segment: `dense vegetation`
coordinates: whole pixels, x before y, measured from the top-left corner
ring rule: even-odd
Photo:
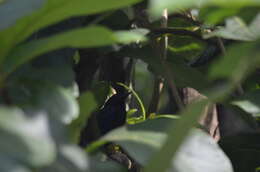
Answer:
[[[159,172],[167,171],[182,172],[253,172],[260,171],[260,132],[259,127],[260,101],[260,41],[260,0],[89,0],[0,0],[0,155],[0,172],[75,172],[130,171]]]

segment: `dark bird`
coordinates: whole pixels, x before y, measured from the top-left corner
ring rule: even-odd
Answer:
[[[100,130],[100,134],[103,135],[104,135],[110,131],[125,124],[126,120],[126,114],[125,103],[126,99],[130,93],[118,93],[114,95],[107,100],[103,107],[97,115],[97,120],[98,126]]]

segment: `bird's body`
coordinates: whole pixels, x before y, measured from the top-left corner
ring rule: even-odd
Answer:
[[[116,128],[121,126],[125,124],[126,118],[125,101],[129,93],[125,93],[127,94],[116,94],[109,98],[103,107],[97,115],[97,120],[101,135],[103,135]]]

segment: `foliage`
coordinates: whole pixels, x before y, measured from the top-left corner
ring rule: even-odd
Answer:
[[[260,23],[260,0],[238,0],[234,1],[212,0],[197,1],[193,0],[102,0],[73,0],[33,0],[0,0],[0,139],[0,171],[9,172],[38,172],[53,171],[57,172],[112,171],[138,170],[153,172],[163,171],[192,172],[216,171],[227,172],[253,172],[259,170],[260,164],[259,141],[260,131],[257,125],[260,109],[259,85],[260,45],[259,35]],[[219,144],[199,127],[198,122],[206,108],[212,103],[235,107],[240,110],[234,113],[240,120],[228,121],[238,126],[239,132],[229,136],[221,137]],[[96,117],[108,100],[115,92],[119,94],[129,92],[130,96],[127,102],[127,124],[111,131],[104,136],[100,136]],[[183,105],[179,91],[187,87],[194,88],[207,97],[188,105]],[[168,10],[167,26],[163,25],[162,12]],[[164,86],[163,91],[156,95],[156,81]],[[82,148],[78,145],[84,138],[88,145]],[[241,127],[244,122],[249,126],[247,130]],[[125,165],[124,156],[131,164]]]

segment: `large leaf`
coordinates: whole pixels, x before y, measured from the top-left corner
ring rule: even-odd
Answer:
[[[214,5],[227,7],[231,6],[233,7],[238,6],[236,7],[246,6],[250,6],[255,5],[259,6],[260,5],[260,1],[258,0],[228,0],[230,1],[222,0],[183,0],[179,1],[167,0],[150,0],[150,12],[157,17],[162,15],[162,11],[165,9],[168,9],[170,13],[180,9],[194,7],[199,7],[207,5]]]
[[[201,101],[203,102],[198,102],[198,103],[191,106],[184,111],[182,113],[183,117],[174,124],[176,125],[171,125],[171,126],[168,131],[169,135],[168,138],[159,152],[154,155],[149,162],[144,171],[151,172],[164,171],[170,166],[171,160],[176,154],[177,152],[184,140],[187,136],[191,128],[195,126],[196,125],[199,118],[202,114],[204,108],[207,102],[205,101]]]
[[[13,159],[9,158],[5,156],[1,157],[3,156],[0,156],[0,161],[2,165],[0,166],[0,170],[6,172],[30,172],[32,171],[27,168],[25,167],[24,166],[23,164],[18,162]]]
[[[90,0],[77,0],[73,1],[67,0],[57,0],[53,1],[49,0],[45,3],[45,6],[36,12],[29,16],[23,18],[16,22],[16,24],[9,28],[0,32],[1,47],[0,48],[0,60],[6,56],[12,47],[13,47],[18,43],[24,40],[36,31],[42,28],[58,22],[71,17],[93,14],[108,10],[111,10],[133,4],[141,0],[124,0],[120,1],[114,0],[109,0],[105,1],[99,0],[94,1]],[[9,11],[9,13],[3,15],[7,16],[11,13],[16,13],[16,11]]]
[[[26,78],[22,78],[27,81],[20,80],[22,81],[13,82],[10,84],[19,84],[20,87],[16,87],[17,89],[16,91],[14,86],[10,92],[10,99],[19,106],[20,106],[29,112],[38,111],[44,112],[48,114],[51,119],[55,119],[53,122],[57,120],[63,123],[67,124],[78,117],[79,112],[79,108],[76,99],[71,90],[63,88],[63,87],[48,83],[47,81],[33,80]]]
[[[244,22],[244,21],[237,17],[233,17],[226,20],[226,24],[225,27],[221,27],[216,30],[205,35],[203,36],[206,38],[215,37],[213,36],[221,37],[227,39],[237,40],[246,41],[251,41],[256,40],[260,36],[259,32],[260,26],[260,14],[258,14],[251,24],[252,25],[247,26]]]
[[[249,113],[255,115],[260,114],[260,92],[259,90],[255,90],[257,91],[254,91],[247,93],[241,97],[233,101],[232,100],[232,104],[239,106],[240,108]]]
[[[257,47],[259,43],[259,41],[255,41],[257,42],[243,43],[234,45],[228,49],[226,55],[222,57],[211,67],[209,75],[210,77],[215,79],[218,78],[228,78],[236,82],[241,80],[256,68],[259,63],[260,59],[259,55],[259,51]]]
[[[8,156],[14,159],[18,160],[22,163],[25,163],[34,167],[47,165],[51,163],[54,159],[56,154],[54,143],[50,136],[48,122],[46,114],[40,113],[32,118],[26,117],[24,113],[20,110],[15,108],[0,107],[0,112],[1,116],[0,121],[0,135],[1,139],[0,148],[0,154],[4,156]]]
[[[17,21],[17,19],[19,19],[32,13],[32,12],[37,10],[43,6],[46,1],[47,0],[22,0],[24,1],[16,0],[9,0],[4,3],[0,5],[0,21],[2,21],[0,24],[0,30],[2,30],[8,27],[9,27]]]
[[[143,40],[144,38],[143,36],[135,32],[124,32],[120,31],[115,33],[103,27],[99,26],[92,26],[84,28],[80,29],[77,29],[63,33],[50,37],[37,40],[29,42],[15,48],[12,52],[7,58],[5,63],[5,67],[4,71],[8,73],[14,71],[19,65],[23,64],[29,60],[42,54],[55,50],[67,47],[74,47],[81,48],[101,46],[109,45],[117,42],[124,43],[128,43],[139,40]]]
[[[77,172],[88,172],[90,164],[89,166],[89,163],[88,158],[85,152],[78,147],[73,145],[59,145],[59,150],[57,158],[55,162],[50,165],[40,169],[39,171],[42,172],[72,172],[70,171]]]
[[[71,122],[72,120],[77,118],[79,113],[79,108],[74,96],[66,89],[57,86],[45,84],[40,84],[43,86],[35,88],[33,97],[34,95],[34,104],[35,106],[43,111],[45,111],[51,116],[67,124]]]
[[[216,172],[220,171],[227,172],[233,172],[232,167],[229,160],[221,150],[216,143],[209,135],[198,129],[191,132],[178,151],[174,159],[171,156],[170,160],[173,166],[168,171],[181,172],[185,172],[189,171],[198,172],[207,172],[208,170]],[[106,135],[103,139],[115,142],[121,145],[131,156],[133,158],[143,165],[147,165],[151,157],[157,153],[162,147],[167,137],[167,128],[173,124],[174,126],[173,120],[167,119],[156,119],[152,120],[149,120],[145,122],[131,126],[119,128]],[[223,164],[220,167],[219,164]]]

